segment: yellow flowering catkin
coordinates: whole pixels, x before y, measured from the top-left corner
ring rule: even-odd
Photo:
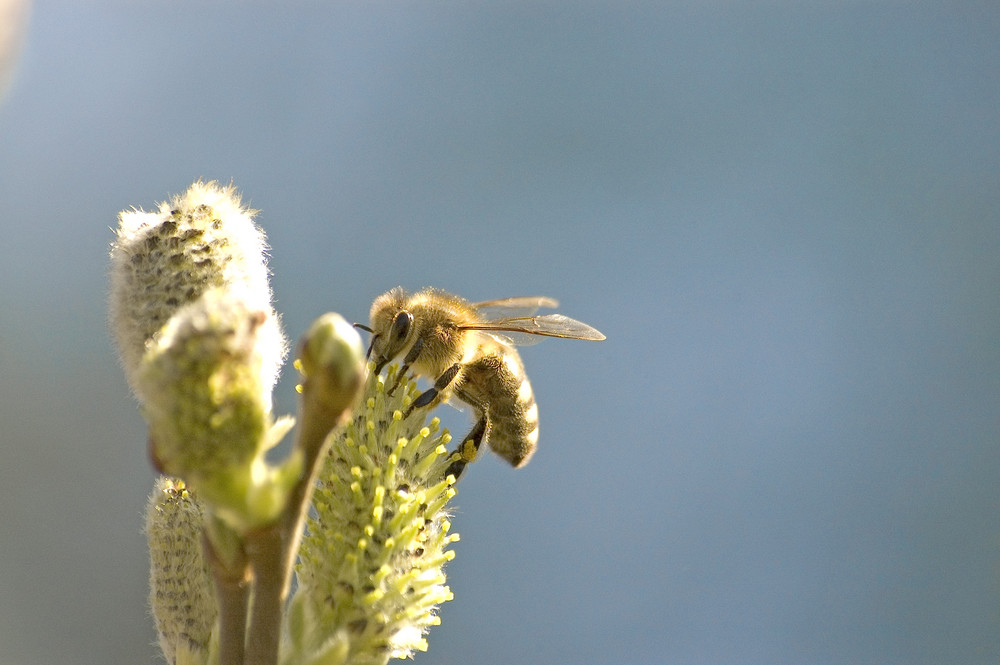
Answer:
[[[313,499],[314,516],[309,520],[296,571],[298,587],[290,620],[294,652],[311,654],[323,649],[339,650],[349,663],[384,663],[391,657],[403,658],[426,648],[425,631],[438,623],[436,608],[453,596],[445,583],[443,565],[454,556],[448,545],[459,538],[450,529],[446,505],[454,495],[454,478],[443,476],[448,464],[448,433],[440,430],[437,418],[425,425],[418,412],[403,420],[402,413],[418,394],[413,383],[389,396],[385,394],[387,380],[390,386],[398,368],[391,366],[388,378],[369,376],[366,392],[351,424],[336,433]]]

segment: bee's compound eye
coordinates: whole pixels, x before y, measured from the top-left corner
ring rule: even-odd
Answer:
[[[401,342],[405,339],[411,327],[413,319],[413,315],[405,310],[396,315],[393,321],[391,333],[394,340]]]

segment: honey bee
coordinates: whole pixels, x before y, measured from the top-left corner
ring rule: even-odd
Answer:
[[[544,336],[597,341],[606,339],[604,335],[589,325],[559,314],[533,315],[540,307],[553,308],[559,303],[545,297],[522,297],[471,303],[458,296],[436,289],[425,289],[411,295],[399,287],[375,299],[370,311],[370,326],[354,324],[372,334],[367,357],[375,362],[376,375],[391,361],[401,355],[403,364],[389,393],[393,392],[409,373],[434,380],[433,386],[420,394],[407,410],[406,417],[415,409],[446,401],[452,396],[474,409],[476,421],[472,429],[462,440],[446,473],[459,477],[467,464],[475,459],[484,440],[492,450],[515,467],[526,465],[536,448],[538,437],[538,408],[521,360],[513,344],[532,344]]]

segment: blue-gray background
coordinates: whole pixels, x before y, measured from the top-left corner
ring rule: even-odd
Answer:
[[[477,300],[530,293],[559,297],[562,311],[604,330],[605,344],[549,341],[522,352],[542,410],[541,447],[529,467],[514,472],[492,457],[475,466],[460,487],[454,526],[463,535],[448,577],[455,594],[417,663],[789,663],[994,663],[1000,657],[1000,12],[992,3],[664,3],[367,3],[75,2],[36,3],[18,71],[0,111],[0,659],[5,665],[155,663],[140,518],[153,476],[144,457],[144,429],[105,334],[106,254],[119,209],[153,205],[199,177],[237,183],[270,237],[277,305],[293,338],[324,310],[363,321],[371,298],[389,287],[436,285]],[[279,410],[294,410],[293,376],[287,371],[279,393]],[[468,417],[455,411],[448,424],[466,428]]]

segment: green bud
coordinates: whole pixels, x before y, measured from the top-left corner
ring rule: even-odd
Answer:
[[[324,436],[336,425],[340,418],[356,401],[365,376],[365,365],[360,337],[354,328],[339,314],[327,313],[316,320],[304,334],[296,366],[302,374],[303,382],[298,388],[303,396],[303,421],[316,428]]]
[[[273,343],[275,323],[268,310],[254,306],[240,289],[219,288],[210,290],[176,312],[151,345],[136,371],[136,392],[142,397],[145,415],[150,426],[151,455],[162,472],[184,478],[217,513],[238,529],[272,520],[284,506],[285,492],[294,479],[276,477],[277,471],[268,467],[262,455],[273,443],[270,388],[261,367]],[[280,421],[277,427],[287,431],[287,422]]]

